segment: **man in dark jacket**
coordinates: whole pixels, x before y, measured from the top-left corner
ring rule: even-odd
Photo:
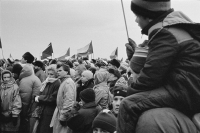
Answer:
[[[83,105],[76,113],[76,111],[72,112],[71,110],[73,118],[72,116],[68,121],[67,124],[73,131],[73,133],[92,133],[92,123],[94,119],[101,110],[100,106],[97,106],[95,103],[95,93],[93,89],[84,89],[80,94],[81,101]]]
[[[199,106],[200,98],[200,49],[200,25],[192,22],[183,12],[173,11],[170,6],[170,0],[159,0],[155,1],[145,0],[132,0],[131,5],[131,9],[136,16],[136,21],[142,30],[142,33],[148,35],[149,39],[148,45],[148,54],[144,66],[135,82],[131,84],[131,91],[130,96],[124,99],[120,105],[120,110],[118,116],[117,133],[130,133],[135,132],[135,127],[138,119],[141,113],[149,109],[167,107],[175,108],[190,116],[197,112],[200,112],[200,104]]]

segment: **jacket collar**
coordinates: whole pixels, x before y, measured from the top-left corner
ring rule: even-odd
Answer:
[[[95,102],[94,100],[94,102],[90,102],[83,105],[82,108],[84,109],[88,108],[95,107],[97,106]]]

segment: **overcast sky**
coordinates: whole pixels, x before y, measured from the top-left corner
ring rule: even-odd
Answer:
[[[0,35],[5,58],[8,58],[10,53],[12,54],[13,58],[21,59],[21,56],[28,51],[38,58],[43,50],[47,47],[50,42],[52,43],[54,52],[54,57],[57,57],[61,55],[70,47],[71,51],[71,56],[77,53],[77,49],[81,48],[93,41],[94,57],[96,58],[100,57],[109,59],[110,54],[118,47],[119,59],[126,58],[125,42],[127,44],[127,37],[121,4],[121,0],[0,0]],[[172,8],[182,11],[191,18],[194,22],[200,22],[200,0],[172,0]],[[134,14],[130,11],[130,4],[131,0],[123,0],[127,24],[128,26],[129,37],[136,41],[139,45],[146,37],[141,35],[141,31],[136,22]],[[0,59],[2,55],[0,51]]]

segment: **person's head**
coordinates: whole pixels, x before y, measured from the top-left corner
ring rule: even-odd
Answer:
[[[145,27],[153,20],[164,14],[171,9],[171,4],[170,0],[132,0],[131,5],[131,9],[136,16],[136,21],[141,28],[142,30]]]
[[[94,81],[95,85],[105,82],[107,82],[109,77],[109,73],[106,71],[96,71],[95,75],[94,76]]]
[[[9,82],[10,81],[12,77],[12,74],[9,70],[5,70],[3,71],[1,77],[2,75],[1,79],[2,77],[3,82]]]
[[[111,68],[108,69],[109,74],[109,78],[108,81],[113,81],[118,80],[121,76],[120,72],[118,70]]]
[[[82,83],[84,83],[93,78],[93,73],[91,71],[87,70],[86,70],[82,72],[81,77],[82,75],[81,79]]]
[[[117,69],[120,67],[120,62],[118,60],[114,59],[112,59],[112,60],[108,62],[108,68]]]
[[[126,97],[126,93],[127,93],[125,89],[122,88],[124,87],[117,87],[114,91],[114,95],[112,105],[113,109],[112,109],[115,114],[117,115],[119,111],[119,107],[122,100]]]
[[[22,69],[22,66],[19,64],[17,63],[13,65],[12,73],[14,74],[14,79],[17,80],[18,79]]]
[[[87,88],[89,89],[86,89],[80,92],[80,98],[83,102],[82,101],[83,104],[93,102],[95,102],[95,93],[93,89]]]
[[[93,131],[93,133],[114,133],[116,130],[116,124],[117,120],[115,116],[110,112],[111,111],[106,109],[104,110],[98,114],[94,120],[92,125]]]
[[[34,68],[36,71],[41,70],[42,70],[43,66],[44,66],[43,62],[39,61],[36,61],[32,64],[34,64]]]
[[[48,66],[47,69],[47,74],[49,78],[56,78],[57,77],[57,73],[56,64],[52,64]]]
[[[62,63],[63,64],[58,64],[57,66],[57,70],[58,78],[61,78],[59,79],[66,77],[68,75],[70,75],[70,67],[69,66]]]
[[[76,71],[75,75],[76,77],[80,77],[83,71],[87,70],[86,69],[85,65],[80,65],[76,67],[75,70]]]
[[[34,57],[30,52],[26,52],[22,57],[21,62],[23,64],[29,63],[33,63],[34,59]]]

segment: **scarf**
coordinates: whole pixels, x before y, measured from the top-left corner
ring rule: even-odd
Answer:
[[[15,81],[14,78],[12,78],[8,81],[2,81],[1,86],[4,90],[4,88],[9,88],[13,86],[14,83],[15,85]]]
[[[55,78],[51,78],[47,77],[45,81],[42,83],[42,88],[41,86],[40,92],[44,92],[43,91],[45,88],[48,82],[49,83],[53,83],[59,79]]]

